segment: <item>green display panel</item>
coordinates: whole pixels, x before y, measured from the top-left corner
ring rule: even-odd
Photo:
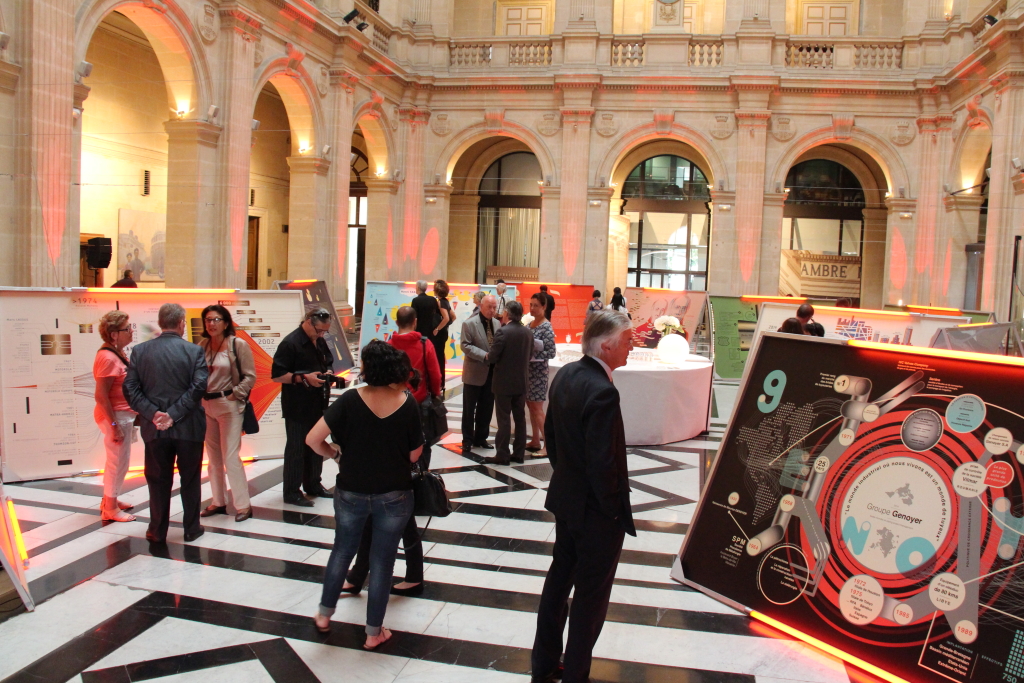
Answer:
[[[743,301],[740,297],[718,296],[709,296],[713,327],[713,340],[715,355],[715,376],[722,379],[738,379],[742,376],[744,367],[752,342],[757,316],[756,303]]]

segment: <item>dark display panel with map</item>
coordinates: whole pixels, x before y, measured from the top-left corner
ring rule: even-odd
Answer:
[[[940,356],[930,351],[766,333],[761,341],[673,575],[715,595],[776,620],[909,681],[1024,682],[1024,505],[1021,486],[1024,455],[1024,365],[1020,359]]]

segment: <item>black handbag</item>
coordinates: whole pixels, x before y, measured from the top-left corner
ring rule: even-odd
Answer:
[[[427,385],[428,395],[426,399],[419,404],[421,423],[425,443],[429,446],[436,445],[448,431],[447,416],[447,408],[441,398],[435,396],[431,385],[429,372],[425,360],[426,339],[421,337],[421,342],[423,346],[424,374]]]
[[[422,471],[417,463],[413,468],[414,516],[445,517],[451,513],[452,509],[442,477],[437,473],[429,471]]]
[[[242,426],[242,432],[248,435],[257,434],[260,430],[259,421],[255,413],[254,407],[247,397],[244,408]],[[243,376],[237,351],[235,349],[235,360],[240,380]]]

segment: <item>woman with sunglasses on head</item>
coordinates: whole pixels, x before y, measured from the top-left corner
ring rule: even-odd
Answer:
[[[96,382],[94,418],[103,433],[106,456],[103,478],[103,495],[101,507],[101,519],[105,521],[126,522],[134,521],[135,517],[125,512],[134,506],[117,501],[128,469],[136,413],[131,409],[123,392],[123,383],[127,373],[128,362],[123,349],[134,340],[128,314],[118,310],[112,310],[99,319],[99,331],[103,342],[94,359],[93,374]]]
[[[204,351],[209,374],[207,389],[202,401],[207,421],[205,444],[212,495],[212,504],[200,513],[201,518],[227,513],[226,502],[225,471],[229,482],[236,514],[235,521],[240,522],[252,517],[246,476],[240,457],[243,416],[247,400],[256,380],[255,360],[248,344],[237,338],[230,314],[225,307],[215,304],[206,307],[201,314],[204,327],[199,345]]]

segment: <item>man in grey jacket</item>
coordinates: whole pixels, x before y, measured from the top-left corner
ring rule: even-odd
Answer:
[[[158,320],[162,335],[134,347],[123,388],[126,399],[142,420],[141,432],[145,445],[145,473],[150,495],[150,522],[146,537],[150,542],[165,543],[169,523],[171,492],[176,458],[180,479],[180,492],[183,508],[184,540],[189,543],[205,533],[199,522],[201,495],[201,470],[206,424],[205,412],[200,402],[207,386],[208,371],[202,348],[183,339],[186,311],[180,304],[166,303],[159,309]]]
[[[522,464],[525,460],[526,433],[525,402],[528,385],[528,365],[534,350],[534,337],[530,329],[522,325],[523,307],[518,301],[507,301],[505,313],[510,321],[494,334],[494,340],[487,360],[493,367],[492,390],[496,407],[498,428],[495,442],[496,456],[484,459],[483,463],[509,465],[511,460]],[[513,450],[510,458],[509,443],[511,428],[510,412],[515,422],[515,436]]]
[[[497,303],[494,295],[487,295],[481,300],[479,313],[465,321],[462,325],[460,347],[464,353],[463,378],[462,450],[469,451],[474,447],[491,448],[487,440],[494,402],[491,386],[492,380],[492,370],[487,358],[494,335],[501,326],[495,317]]]

